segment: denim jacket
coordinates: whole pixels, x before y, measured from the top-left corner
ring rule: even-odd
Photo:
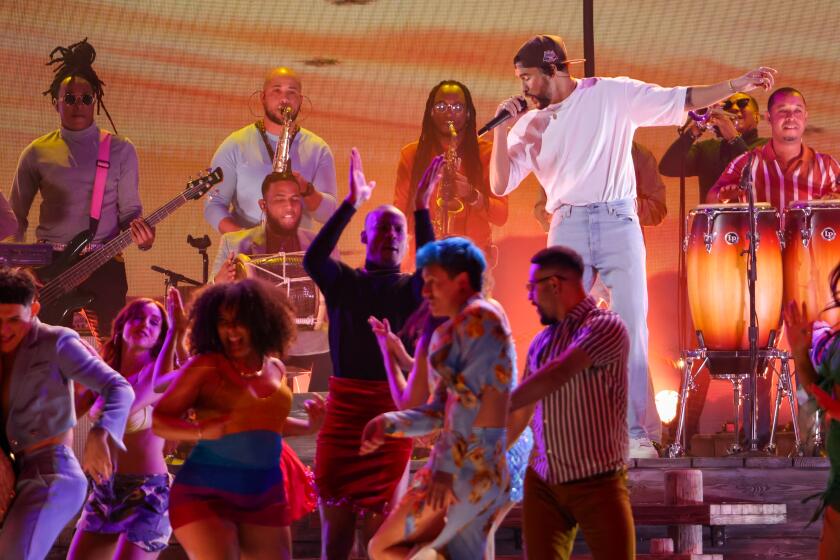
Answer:
[[[9,396],[9,408],[6,433],[12,452],[17,452],[43,440],[59,435],[76,425],[73,382],[77,381],[101,395],[105,402],[102,415],[94,425],[105,429],[117,445],[124,450],[123,437],[128,414],[135,395],[127,380],[108,366],[87,346],[82,342],[77,333],[67,328],[47,325],[34,318],[31,328],[21,343],[14,361]]]

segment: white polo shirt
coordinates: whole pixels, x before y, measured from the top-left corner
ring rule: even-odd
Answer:
[[[685,119],[686,87],[665,88],[625,77],[612,78],[581,78],[572,94],[562,102],[529,111],[513,126],[508,135],[508,150],[511,166],[506,195],[514,190],[532,171],[547,193],[547,211],[554,212],[563,204],[578,205],[636,198],[635,177],[631,154],[631,146],[636,129],[643,126],[681,125]]]

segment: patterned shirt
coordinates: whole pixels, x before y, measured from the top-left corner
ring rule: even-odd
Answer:
[[[529,466],[544,480],[553,485],[583,479],[621,468],[628,452],[627,407],[627,357],[629,350],[629,337],[624,323],[616,313],[598,308],[593,298],[588,296],[570,311],[563,320],[547,327],[535,338],[530,346],[523,380],[572,346],[583,349],[592,362],[590,367],[576,374],[560,388],[544,396],[537,405],[532,424],[535,442]]]
[[[412,409],[385,413],[388,421],[386,433],[398,437],[426,435],[436,430],[441,430],[430,460],[431,470],[455,474],[468,463],[482,462],[479,458],[487,450],[475,451],[482,444],[473,431],[476,419],[481,409],[481,400],[486,390],[491,387],[502,393],[511,392],[515,376],[515,347],[506,319],[495,305],[477,295],[472,297],[455,317],[439,326],[435,331],[429,345],[429,366],[440,379],[427,403]],[[501,445],[498,451],[499,463],[504,450]]]
[[[799,200],[805,201],[822,198],[832,193],[838,193],[837,179],[840,174],[840,164],[831,156],[817,152],[803,143],[799,155],[791,160],[786,167],[778,160],[771,141],[765,145],[743,154],[731,162],[709,193],[707,201],[713,203],[719,202],[718,191],[722,186],[739,184],[742,172],[748,161],[751,154],[755,154],[752,169],[754,184],[753,190],[756,202],[768,202],[779,211],[783,211],[789,203]]]

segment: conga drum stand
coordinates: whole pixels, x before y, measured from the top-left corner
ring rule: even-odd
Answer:
[[[684,364],[683,369],[677,429],[674,441],[666,450],[667,457],[674,458],[684,455],[685,451],[683,443],[685,426],[685,412],[689,393],[696,389],[696,378],[704,368],[708,370],[712,379],[731,381],[733,388],[733,399],[735,415],[734,424],[735,440],[728,448],[729,455],[745,452],[738,438],[741,418],[744,380],[751,378],[753,372],[736,371],[732,373],[724,373],[713,370],[711,364],[744,362],[753,358],[748,350],[724,351],[710,350],[703,347],[683,352],[682,356]],[[782,400],[786,398],[793,418],[797,417],[793,398],[793,393],[789,365],[790,353],[772,347],[759,349],[756,353],[756,363],[764,362],[770,370],[778,376],[776,396],[769,441],[765,448],[766,453],[775,453],[776,424]],[[804,455],[798,425],[793,421],[795,444],[794,453],[799,456]],[[757,410],[756,390],[752,390],[753,409]],[[702,333],[698,332],[698,340],[702,341]],[[700,365],[695,372],[694,367],[699,360]],[[778,369],[774,366],[777,359],[780,364]],[[758,424],[753,420],[754,426]]]

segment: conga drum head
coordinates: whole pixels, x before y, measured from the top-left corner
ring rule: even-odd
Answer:
[[[740,350],[749,348],[748,328],[750,323],[748,282],[749,214],[748,204],[704,204],[693,209],[687,218],[687,235],[685,240],[687,283],[690,309],[695,328],[702,332],[705,347],[711,350]],[[756,205],[757,258],[756,307],[759,331],[759,347],[766,347],[769,343],[771,331],[779,330],[783,291],[781,246],[778,211],[767,203],[760,203]]]
[[[297,329],[310,330],[318,327],[321,314],[322,297],[316,284],[308,275],[303,266],[303,252],[284,253],[244,256],[240,256],[237,260],[237,278],[257,278],[273,284],[285,291],[290,303],[295,311]]]
[[[792,201],[785,213],[785,246],[783,258],[784,268],[784,302],[794,301],[807,304],[808,319],[814,321],[819,320],[834,324],[840,321],[840,309],[832,306],[834,302],[828,279],[832,271],[840,262],[840,200]]]

